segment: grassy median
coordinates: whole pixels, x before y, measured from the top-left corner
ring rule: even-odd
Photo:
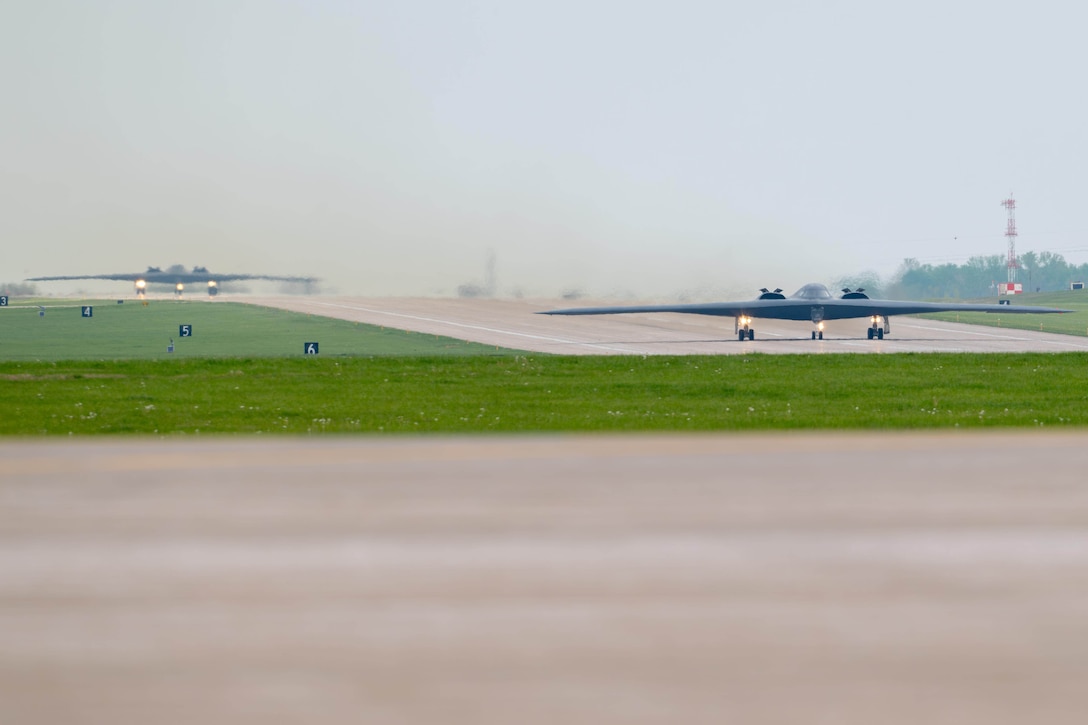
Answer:
[[[1088,290],[1067,291],[1025,294],[1008,298],[1011,303],[1053,307],[1070,310],[1070,313],[1037,315],[1031,314],[1007,314],[974,312],[970,313],[952,312],[933,313],[919,316],[938,320],[1001,328],[1048,332],[1082,337],[1088,335]],[[996,303],[994,298],[972,300],[981,303]]]
[[[454,339],[234,302],[175,300],[150,300],[146,305],[137,300],[39,300],[12,300],[11,306],[0,308],[0,360],[156,360],[220,357],[276,357],[303,356],[305,343],[316,342],[321,356],[370,355],[479,355],[512,354],[512,351]],[[189,334],[183,336],[183,325]]]
[[[1088,354],[967,354],[916,353],[891,355],[685,356],[681,357],[435,356],[314,358],[241,358],[0,363],[0,434],[13,435],[316,433],[456,433],[570,431],[708,431],[965,428],[1082,426],[1088,424]]]

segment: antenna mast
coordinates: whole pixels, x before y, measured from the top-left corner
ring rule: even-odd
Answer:
[[[1009,284],[1016,282],[1016,273],[1020,266],[1016,253],[1015,247],[1017,234],[1015,218],[1015,201],[1011,191],[1009,197],[1000,204],[1007,209],[1008,215],[1007,226],[1005,234],[1008,241],[1008,259],[1007,263],[1008,279]]]

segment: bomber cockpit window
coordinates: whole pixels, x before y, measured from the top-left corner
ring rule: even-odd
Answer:
[[[827,287],[821,284],[809,284],[804,286],[793,295],[796,298],[811,300],[825,300],[833,298]]]

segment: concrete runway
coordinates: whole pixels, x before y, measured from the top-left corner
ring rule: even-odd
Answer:
[[[942,434],[570,437],[3,441],[0,449],[0,722],[9,723],[617,723],[1081,723],[1088,708],[1088,441],[1083,434],[1020,432],[980,435]]]
[[[819,352],[824,353],[1088,351],[1088,338],[1048,333],[939,322],[909,317],[892,317],[891,336],[881,341],[866,339],[866,319],[828,322],[824,341],[811,341],[812,323],[755,320],[756,341],[737,341],[732,318],[676,314],[645,314],[565,317],[537,315],[538,311],[565,307],[592,306],[597,302],[567,302],[552,300],[316,297],[278,297],[238,297],[237,301],[450,337],[535,352],[588,355],[619,354],[748,354],[754,351],[775,354]],[[1032,317],[1044,325],[1051,316],[1040,315]]]

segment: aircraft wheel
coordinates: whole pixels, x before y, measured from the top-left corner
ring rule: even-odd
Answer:
[[[821,331],[819,332],[818,333],[818,338],[819,340],[823,340],[823,332]]]
[[[750,340],[754,340],[755,338],[755,331],[753,330],[749,330],[748,333],[748,339]]]
[[[878,329],[877,331],[877,335],[878,339],[882,340],[884,337],[884,333],[883,329]]]
[[[872,340],[874,337],[874,332],[873,328],[868,328],[867,331],[867,339]]]
[[[815,340],[817,339],[817,335],[816,331],[812,331],[812,339]]]
[[[738,336],[739,340],[743,342],[746,338],[746,331],[742,329],[738,332]]]

